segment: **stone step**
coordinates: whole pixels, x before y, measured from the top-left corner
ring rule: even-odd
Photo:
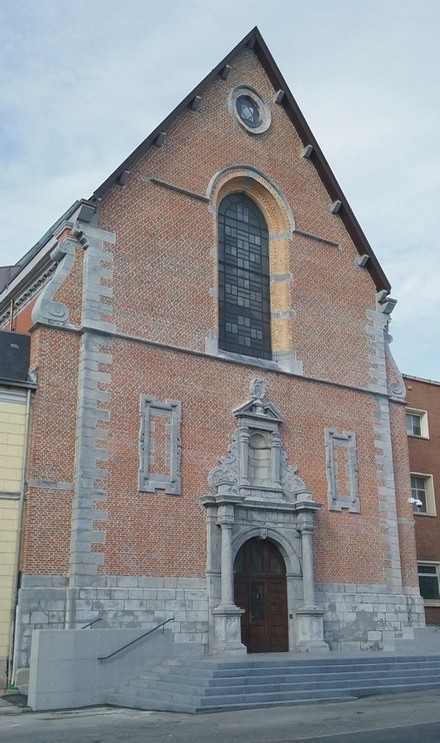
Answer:
[[[228,668],[218,667],[207,670],[200,664],[192,666],[182,666],[173,670],[173,674],[187,678],[189,669],[191,669],[191,673],[201,678],[227,679],[237,677],[282,675],[283,676],[295,676],[312,675],[317,673],[324,674],[332,674],[338,672],[349,672],[353,673],[362,672],[386,672],[397,667],[403,672],[407,670],[431,670],[440,669],[440,658],[420,661],[397,663],[390,661],[385,663],[375,664],[359,662],[355,663],[319,665],[302,666],[298,667],[294,665],[267,668],[263,667],[236,667]]]
[[[227,661],[216,659],[185,659],[178,665],[171,665],[154,680],[149,673],[142,674],[106,699],[109,704],[145,709],[190,712],[203,712],[227,709],[239,709],[287,704],[308,704],[314,701],[345,699],[377,694],[440,688],[440,656],[427,656],[368,658],[336,658],[329,661],[282,659]]]
[[[238,668],[245,669],[292,667],[311,667],[315,666],[322,667],[327,666],[360,664],[365,665],[376,665],[380,666],[387,663],[397,664],[406,663],[424,662],[428,661],[435,662],[440,662],[440,653],[404,655],[374,655],[370,656],[366,653],[361,655],[335,657],[331,653],[321,657],[311,656],[304,660],[295,656],[286,658],[286,654],[280,653],[280,658],[263,659],[260,655],[257,660],[247,660],[241,657],[234,660],[215,659],[206,657],[198,658],[184,658],[178,666],[181,668],[198,666],[215,670],[222,669],[234,669]]]
[[[295,695],[283,693],[279,693],[271,695],[259,694],[244,697],[237,695],[217,697],[203,698],[182,694],[171,694],[167,695],[158,693],[153,695],[134,697],[130,695],[119,693],[108,695],[107,703],[119,706],[150,710],[175,711],[194,713],[244,709],[297,704],[309,704],[319,702],[341,701],[380,694],[387,694],[426,690],[432,688],[440,688],[440,682],[436,684],[431,683],[396,684],[392,686],[362,687],[350,690],[333,689],[332,691],[318,691],[313,694],[304,693]]]
[[[135,695],[141,695],[150,691],[155,691],[168,693],[197,695],[209,697],[225,695],[250,695],[254,693],[261,693],[268,694],[280,692],[287,692],[323,690],[331,690],[337,687],[341,689],[352,689],[353,687],[376,688],[379,682],[382,687],[415,683],[440,683],[440,672],[433,676],[422,675],[418,676],[414,675],[403,676],[395,673],[391,676],[383,677],[379,680],[375,677],[368,678],[348,675],[343,679],[324,680],[318,676],[313,680],[302,680],[285,682],[281,679],[275,679],[268,683],[256,683],[250,678],[246,684],[232,683],[227,686],[211,686],[206,687],[193,681],[183,684],[170,679],[159,681],[152,687],[148,687],[135,680],[128,685]]]

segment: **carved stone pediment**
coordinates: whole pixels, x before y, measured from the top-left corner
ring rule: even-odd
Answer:
[[[271,504],[278,502],[294,503],[313,500],[311,494],[297,473],[297,468],[289,463],[280,435],[280,428],[284,418],[275,405],[264,400],[267,390],[265,383],[259,379],[253,379],[250,386],[251,399],[233,411],[238,423],[233,435],[227,454],[219,459],[219,463],[211,471],[208,478],[212,494],[241,496],[245,500],[267,502]]]

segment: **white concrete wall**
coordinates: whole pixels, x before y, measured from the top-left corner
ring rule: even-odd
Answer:
[[[91,628],[83,630],[34,630],[32,638],[28,704],[34,710],[61,709],[103,704],[108,693],[115,691],[131,678],[148,671],[162,659],[201,654],[202,648],[198,644],[174,644],[171,630],[158,630],[108,661],[101,663],[98,658],[109,654],[143,634],[140,629],[101,629]]]

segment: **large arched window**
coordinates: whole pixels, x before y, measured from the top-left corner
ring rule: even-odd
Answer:
[[[218,220],[219,243],[218,247],[219,285],[219,348],[232,352],[271,360],[270,312],[270,287],[268,241],[268,232],[266,222],[259,208],[249,199],[241,193],[235,193],[224,198],[219,207]]]

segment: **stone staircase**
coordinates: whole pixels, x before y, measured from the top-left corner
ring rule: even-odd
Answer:
[[[308,657],[279,653],[247,656],[241,659],[221,659],[210,657],[166,661],[136,678],[130,680],[126,686],[107,696],[106,702],[112,705],[150,710],[173,711],[196,713],[341,700],[371,695],[422,690],[440,686],[440,654],[410,655],[377,655]]]

